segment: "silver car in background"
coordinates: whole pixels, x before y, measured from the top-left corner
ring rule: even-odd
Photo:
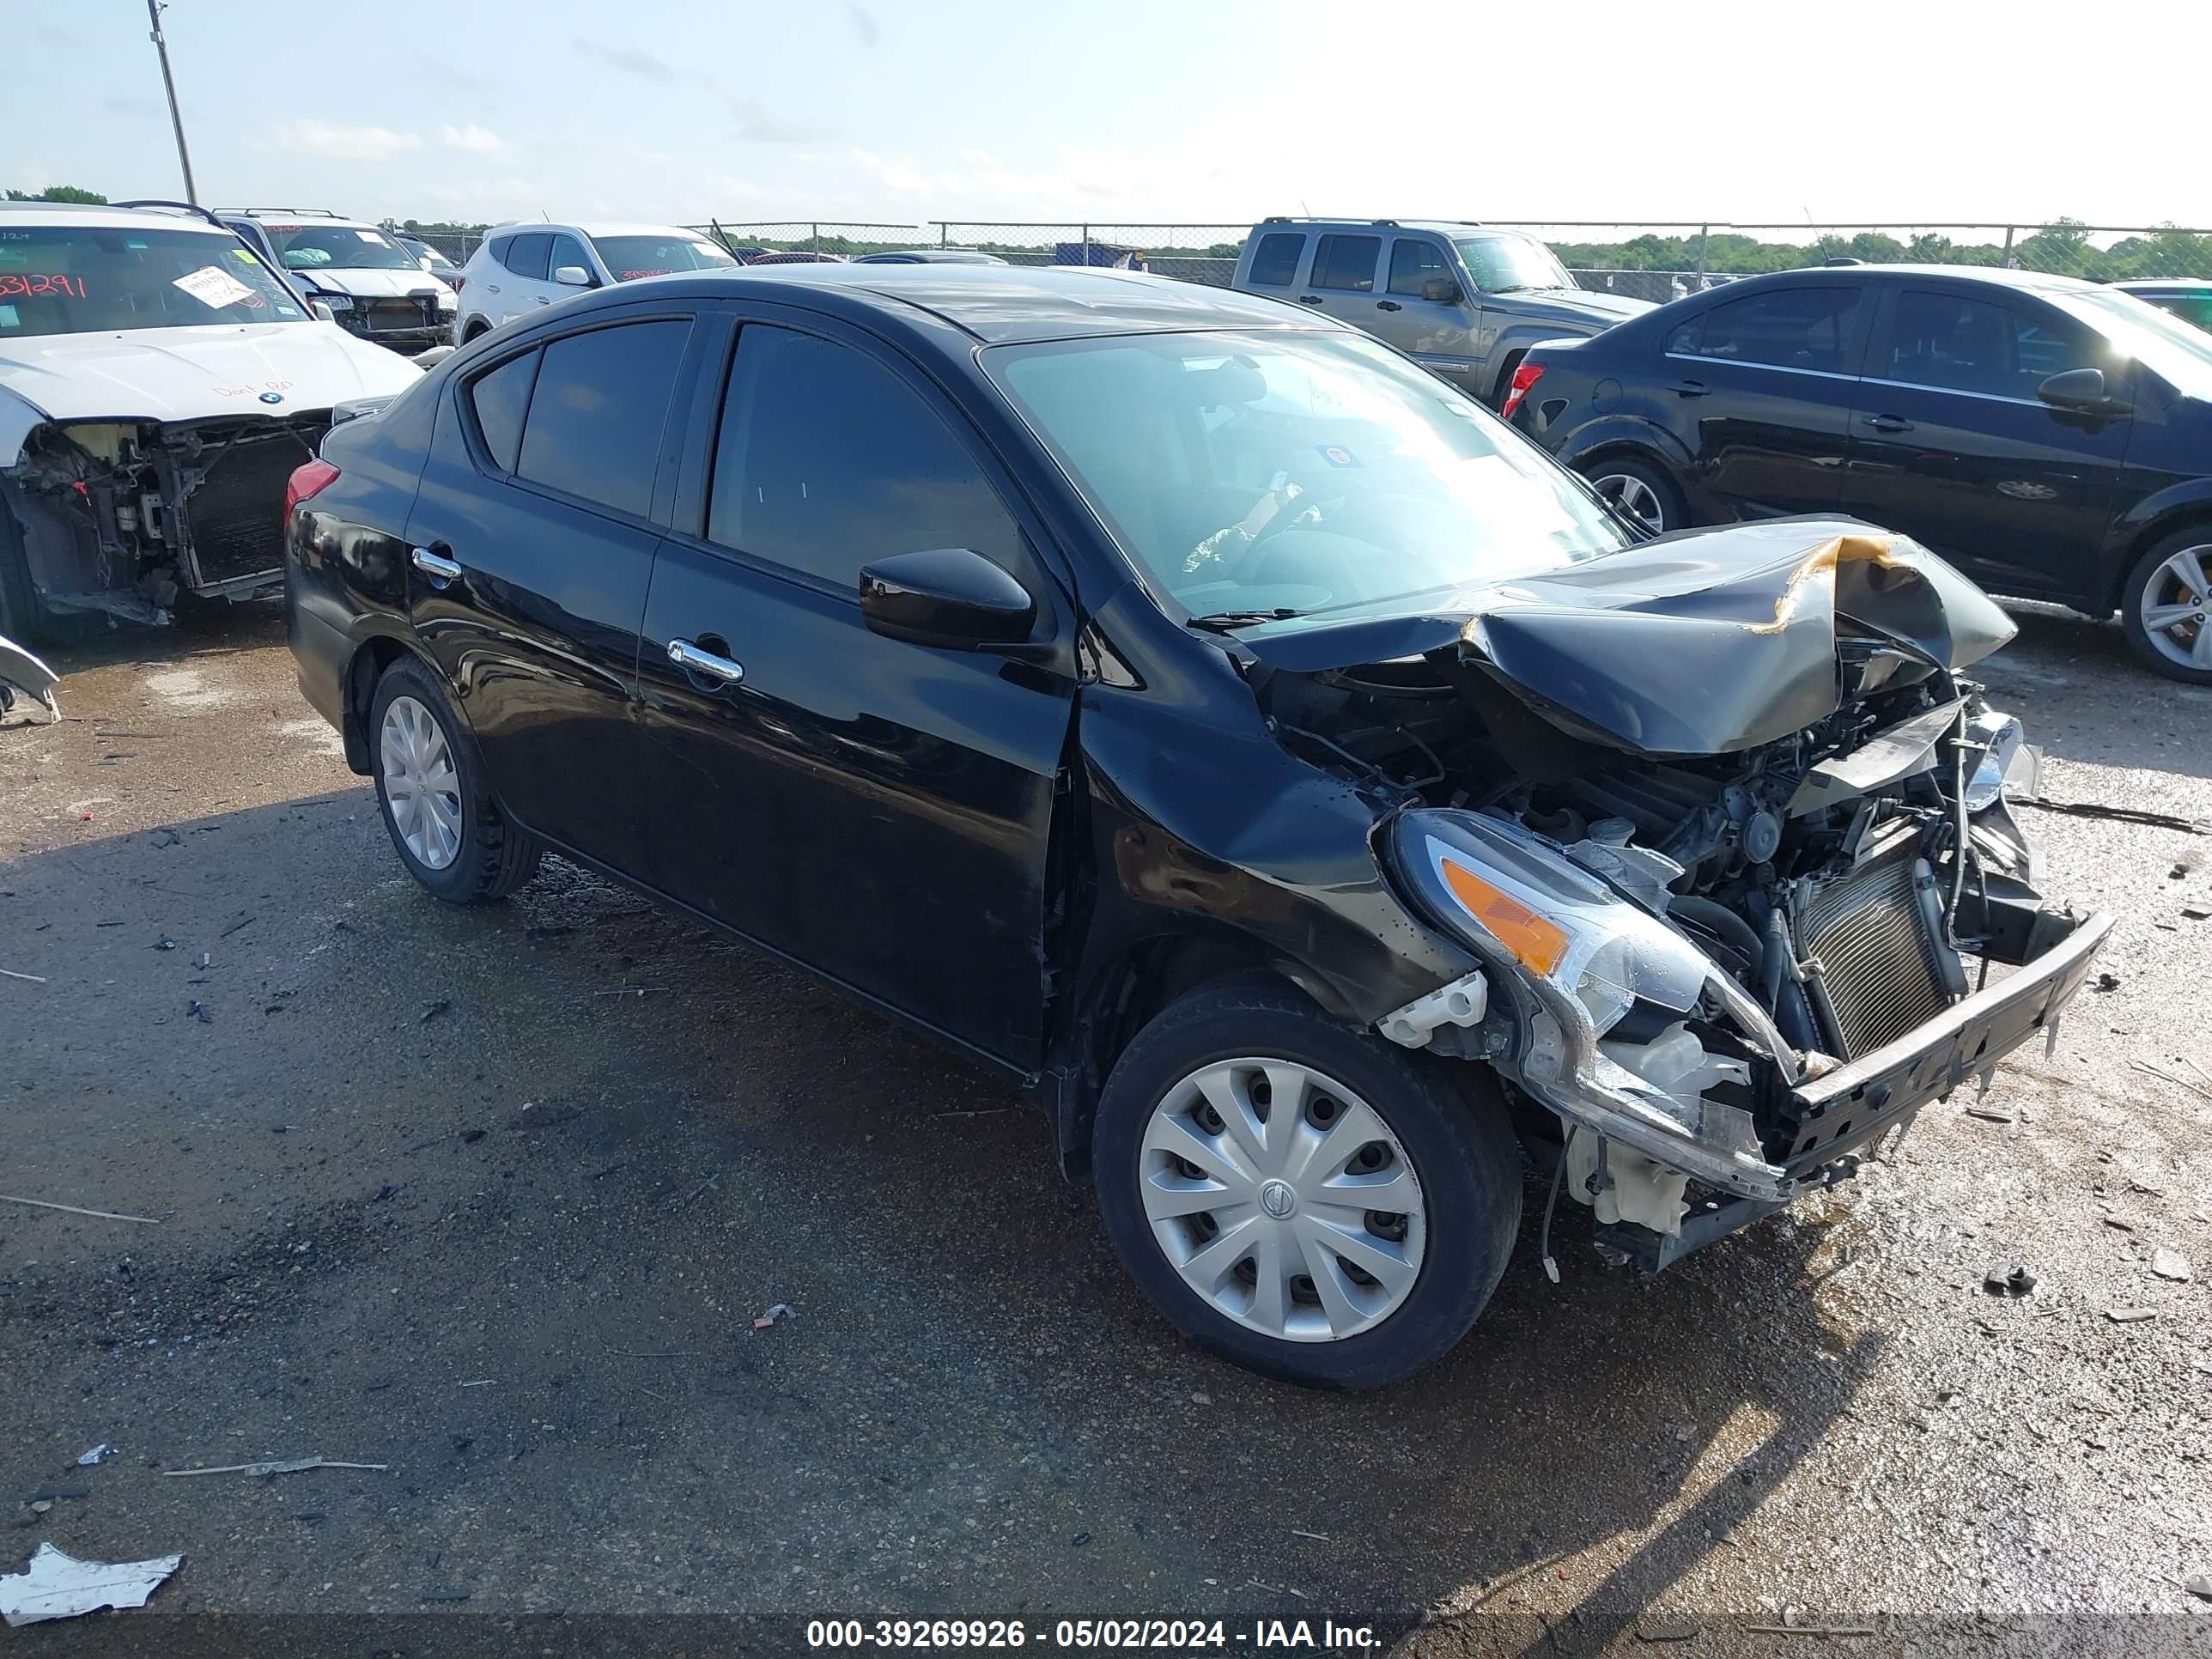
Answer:
[[[1521,357],[1540,340],[1590,336],[1652,307],[1645,301],[1580,289],[1548,246],[1522,233],[1466,222],[1271,218],[1253,228],[1239,256],[1232,287],[1310,307],[1379,337],[1496,409],[1504,404]]]

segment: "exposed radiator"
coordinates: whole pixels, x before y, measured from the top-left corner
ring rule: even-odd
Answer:
[[[1901,834],[1859,870],[1824,887],[1797,916],[1797,943],[1802,956],[1818,959],[1824,969],[1823,981],[1851,1058],[1864,1054],[1911,1031],[1950,1005],[1932,954],[1942,945],[1929,936],[1913,897],[1912,874],[1917,835]]]
[[[283,501],[290,471],[313,456],[318,433],[273,432],[241,440],[218,459],[185,501],[185,512],[199,586],[210,586],[281,568]]]

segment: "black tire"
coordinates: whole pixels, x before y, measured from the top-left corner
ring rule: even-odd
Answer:
[[[1615,480],[1633,481],[1648,491],[1653,505],[1652,512],[1632,511],[1631,517],[1656,535],[1687,527],[1691,519],[1680,487],[1662,466],[1634,456],[1615,454],[1578,464],[1577,468],[1609,500],[1620,506],[1622,489],[1611,486]]]
[[[1094,1176],[1107,1234],[1120,1261],[1170,1323],[1203,1347],[1241,1366],[1302,1386],[1349,1389],[1378,1387],[1407,1376],[1451,1350],[1479,1316],[1502,1275],[1513,1246],[1522,1209],[1522,1161],[1503,1110],[1471,1101],[1440,1062],[1347,1027],[1273,975],[1218,981],[1191,992],[1150,1021],[1120,1056],[1103,1090],[1094,1130]],[[1188,1284],[1154,1234],[1144,1202],[1145,1134],[1156,1109],[1180,1084],[1211,1062],[1247,1057],[1291,1061],[1325,1075],[1364,1101],[1401,1146],[1422,1190],[1426,1239],[1418,1272],[1402,1301],[1370,1328],[1337,1340],[1296,1340],[1257,1331],[1218,1309]]]
[[[377,683],[367,726],[368,751],[380,812],[396,851],[414,878],[434,896],[459,905],[500,901],[536,874],[542,852],[537,841],[504,819],[485,784],[482,762],[467,732],[433,674],[414,658],[400,658],[388,666]],[[441,866],[425,861],[409,845],[387,793],[381,736],[388,710],[401,697],[411,698],[434,722],[452,759],[459,809],[459,843],[448,862]]]
[[[94,613],[53,611],[40,599],[33,582],[20,529],[4,504],[0,504],[0,633],[27,647],[58,646],[85,639],[99,629],[106,619]]]
[[[2147,626],[2144,616],[2147,603],[2181,601],[2185,592],[2183,584],[2164,568],[2177,554],[2199,549],[2198,565],[2204,576],[2212,577],[2212,523],[2187,526],[2155,544],[2139,558],[2124,586],[2120,616],[2128,641],[2145,665],[2166,678],[2191,684],[2212,684],[2212,668],[2201,668],[2168,654]],[[2186,641],[2173,633],[2161,633],[2167,645],[2178,649],[2194,649],[2212,629],[2212,597],[2199,587],[2195,612],[2206,619],[2179,623]],[[2154,578],[2160,584],[2159,592],[2149,592]]]
[[[462,343],[465,346],[490,331],[491,325],[481,319],[471,320],[464,333]]]

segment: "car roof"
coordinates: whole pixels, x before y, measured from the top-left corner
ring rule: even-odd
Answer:
[[[380,224],[319,209],[285,208],[221,208],[211,210],[222,217],[249,219],[263,224],[289,224],[301,227],[326,225],[340,228],[384,230]]]
[[[494,235],[537,232],[579,234],[593,240],[603,236],[678,236],[690,240],[712,241],[711,234],[667,223],[616,222],[572,222],[517,221],[489,226],[483,234],[487,241]]]
[[[2195,277],[2130,279],[2114,282],[2106,286],[2132,293],[2158,292],[2189,294],[2212,289],[2212,278]]]
[[[790,301],[802,293],[825,309],[910,322],[918,311],[957,329],[978,342],[992,344],[1118,334],[1231,328],[1344,330],[1346,325],[1280,301],[1124,270],[931,263],[755,265],[666,276],[605,290],[570,307],[634,301],[641,289]]]
[[[1254,228],[1259,233],[1317,231],[1331,233],[1396,230],[1430,232],[1449,236],[1470,232],[1492,235],[1510,234],[1529,240],[1540,240],[1517,227],[1486,224],[1481,222],[1431,219],[1351,218],[1335,219],[1275,216],[1264,221]]]
[[[234,240],[234,232],[185,212],[155,209],[137,210],[70,204],[26,202],[0,202],[0,215],[32,222],[40,221],[96,228],[143,228],[149,226],[189,231]]]
[[[1764,275],[1802,278],[1829,272],[1839,274],[1906,276],[1923,279],[1939,277],[2019,289],[2093,291],[2103,286],[2069,276],[2014,268],[1947,264],[1898,262],[1809,265]],[[1741,282],[1758,281],[1757,277],[1744,277]]]

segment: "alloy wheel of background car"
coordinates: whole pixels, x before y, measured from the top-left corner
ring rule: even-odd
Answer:
[[[1190,1288],[1224,1316],[1265,1334],[1297,1341],[1337,1340],[1379,1323],[1396,1311],[1418,1277],[1426,1245],[1425,1200],[1403,1145],[1370,1106],[1337,1080],[1293,1061],[1245,1057],[1207,1065],[1181,1080],[1156,1107],[1143,1139],[1142,1198],[1156,1240]]]
[[[1409,1052],[1333,1017],[1278,975],[1259,972],[1205,984],[1173,1002],[1139,1030],[1114,1063],[1098,1105],[1091,1149],[1101,1216],[1118,1258],[1156,1306],[1187,1336],[1231,1362],[1297,1384],[1343,1389],[1377,1387],[1408,1375],[1448,1352],[1475,1322],[1511,1253],[1522,1210],[1522,1158],[1501,1098],[1486,1069]]]
[[[2152,666],[2173,678],[2212,684],[2212,534],[2200,528],[2164,540],[2146,553],[2130,578],[2123,604],[2124,622],[2131,643]]]
[[[415,697],[400,695],[386,707],[380,733],[380,761],[385,798],[397,832],[416,859],[433,871],[450,867],[460,848],[463,821],[459,776],[449,743],[434,714]]]
[[[1665,502],[1653,484],[1638,472],[1624,470],[1603,471],[1592,479],[1592,487],[1604,499],[1656,536],[1674,526],[1669,526]]]

